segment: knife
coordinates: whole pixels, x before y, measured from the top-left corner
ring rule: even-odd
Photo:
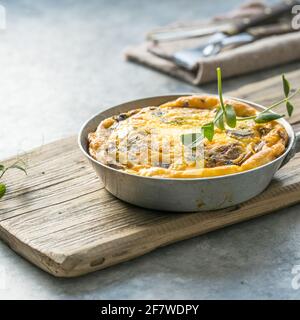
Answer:
[[[222,32],[227,33],[228,30],[234,30],[234,22],[228,23],[224,23],[217,25],[209,25],[201,27],[197,26],[185,27],[184,29],[180,29],[176,28],[172,30],[155,30],[150,32],[146,35],[146,39],[157,43],[162,42],[174,41],[179,40],[195,38],[209,35],[213,34],[217,32]],[[263,13],[267,15],[270,10],[270,7],[267,7]],[[288,4],[291,4],[291,1],[284,1]],[[242,19],[247,22],[249,18]],[[298,3],[296,2],[292,2],[293,5]],[[268,20],[271,21],[272,17]],[[275,16],[273,19],[277,17]]]
[[[160,42],[174,41],[199,37],[211,35],[218,32],[222,32],[226,33],[227,30],[232,28],[232,24],[226,23],[228,24],[215,25],[209,26],[197,27],[186,29],[167,31],[158,31],[152,32],[147,34],[146,39],[157,43]]]
[[[251,42],[258,39],[259,35],[250,35],[246,30],[262,23],[266,23],[273,19],[277,18],[286,13],[291,12],[292,7],[300,1],[291,1],[288,3],[281,3],[275,6],[266,8],[265,12],[252,18],[246,19],[233,25],[232,27],[225,32],[218,32],[211,36],[205,44],[195,48],[185,49],[175,52],[172,56],[168,58],[178,65],[190,71],[192,71],[196,69],[199,58],[211,56],[217,54],[225,47],[229,45],[239,45]],[[159,55],[152,49],[150,49],[151,52]],[[290,32],[288,31],[284,31],[286,27],[284,27],[282,32]],[[282,33],[280,30],[278,33]]]

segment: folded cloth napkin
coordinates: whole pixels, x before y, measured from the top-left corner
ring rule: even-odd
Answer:
[[[184,80],[192,84],[197,85],[209,82],[216,79],[216,68],[221,66],[223,79],[252,72],[300,60],[300,32],[296,32],[270,36],[245,45],[224,51],[215,56],[199,58],[196,71],[188,71],[178,66],[174,63],[162,57],[170,57],[173,52],[186,48],[196,47],[205,42],[206,38],[198,38],[154,44],[151,42],[146,42],[140,45],[130,48],[125,51],[125,55],[126,59],[145,65],[170,75]],[[199,23],[198,26],[206,26],[221,22],[213,21],[206,23]],[[169,30],[179,29],[180,27],[172,25]],[[222,23],[228,23],[225,18]],[[182,28],[186,28],[189,26],[185,24]],[[193,28],[198,25],[194,23]],[[164,31],[168,30],[165,26]]]

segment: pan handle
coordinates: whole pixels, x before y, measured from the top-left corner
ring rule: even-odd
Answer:
[[[295,137],[295,153],[300,152],[300,132],[296,132]]]
[[[280,167],[280,168],[284,166],[286,164],[293,158],[296,153],[300,152],[300,131],[295,133],[295,140],[293,146],[292,146],[290,151],[285,158],[282,163]]]

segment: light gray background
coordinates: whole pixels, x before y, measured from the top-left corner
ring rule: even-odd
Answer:
[[[215,92],[215,84],[196,88],[174,79],[123,60],[122,52],[127,45],[139,43],[149,29],[178,20],[199,19],[231,8],[241,1],[231,0],[204,1],[199,0],[153,1],[125,0],[121,1],[29,0],[7,0],[0,3],[5,6],[7,15],[7,30],[0,32],[0,159],[5,158],[42,144],[74,134],[87,118],[106,107],[130,99],[167,93],[208,91]],[[294,276],[290,273],[294,265],[300,264],[300,228],[299,205],[272,215],[234,226],[164,248],[132,261],[76,279],[57,279],[36,268],[0,243],[0,298],[35,299],[88,299],[175,298],[199,299],[300,298],[300,290],[294,290],[290,284]],[[271,70],[225,82],[226,91],[294,67],[287,67]]]

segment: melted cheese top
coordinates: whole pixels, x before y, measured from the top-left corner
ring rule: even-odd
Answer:
[[[240,172],[251,169],[271,161],[283,153],[288,140],[288,136],[285,130],[278,122],[274,121],[264,124],[256,124],[253,120],[239,121],[234,129],[227,127],[223,131],[215,127],[215,134],[213,140],[200,139],[196,147],[188,143],[183,143],[181,139],[182,134],[193,133],[200,137],[201,127],[214,119],[220,101],[215,96],[190,96],[180,98],[157,107],[156,106],[137,109],[103,120],[99,125],[96,131],[89,134],[89,152],[94,158],[102,163],[117,169],[124,170],[129,173],[145,176],[180,178],[192,178],[216,176]],[[244,117],[255,115],[257,110],[247,104],[233,100],[225,102],[232,104],[238,117]]]

